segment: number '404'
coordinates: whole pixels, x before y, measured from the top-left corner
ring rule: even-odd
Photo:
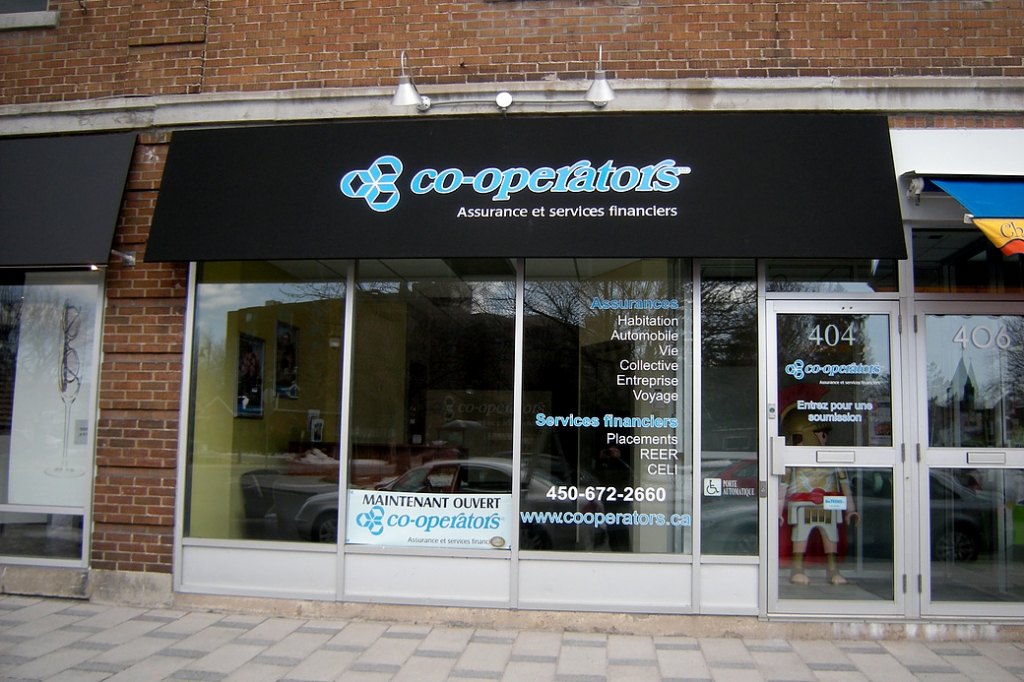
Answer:
[[[845,331],[840,332],[840,328],[834,324],[830,324],[822,328],[822,325],[816,325],[810,332],[808,338],[817,345],[826,345],[830,347],[836,347],[842,340],[852,346],[855,340],[853,325],[848,326]]]

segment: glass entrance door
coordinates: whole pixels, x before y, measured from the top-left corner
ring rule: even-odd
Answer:
[[[904,479],[901,455],[900,346],[896,303],[767,301],[768,340],[766,413],[770,448],[768,535],[768,609],[770,613],[817,614],[902,614],[904,593]]]
[[[928,475],[921,485],[921,520],[922,612],[938,615],[1019,615],[1024,612],[1024,319],[1017,305],[974,303],[970,304],[926,303],[919,317],[918,352],[922,361],[918,393],[922,414],[922,463]]]

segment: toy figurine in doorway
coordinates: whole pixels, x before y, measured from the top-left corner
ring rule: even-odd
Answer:
[[[830,585],[842,585],[848,583],[839,570],[840,525],[859,524],[860,516],[855,510],[850,484],[845,469],[832,467],[797,467],[787,469],[780,485],[780,526],[787,524],[791,527],[792,552],[790,582],[797,585],[807,585],[810,581],[805,569],[808,541],[815,530],[819,533],[825,558],[826,579]],[[782,429],[788,446],[825,447],[832,427],[826,423],[811,423],[806,412],[790,409],[782,418]]]

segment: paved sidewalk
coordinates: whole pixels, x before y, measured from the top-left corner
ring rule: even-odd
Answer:
[[[553,630],[504,630],[357,619],[294,618],[188,609],[136,608],[66,600],[1,596],[0,601],[0,680],[42,680],[68,682],[188,680],[263,682],[359,681],[363,682],[455,680],[561,681],[566,682],[721,680],[881,680],[973,680],[987,682],[1024,679],[1024,642],[949,642],[731,638],[604,634]]]

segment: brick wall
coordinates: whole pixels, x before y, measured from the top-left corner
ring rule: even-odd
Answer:
[[[114,249],[138,253],[138,265],[129,268],[113,261],[108,271],[99,400],[101,415],[97,432],[97,473],[94,497],[94,525],[91,565],[97,569],[170,573],[172,556],[179,403],[182,384],[182,353],[187,266],[143,263],[144,249],[169,140],[168,133],[139,135],[116,232]]]
[[[291,2],[136,0],[102,3],[91,0],[50,0],[61,16],[58,28],[0,32],[0,104],[56,101],[104,96],[393,85],[402,49],[408,52],[417,82],[428,84],[587,78],[602,44],[610,77],[637,79],[820,76],[1024,76],[1024,0],[929,0],[898,2],[732,2],[723,0],[528,0],[516,2],[426,2],[422,0],[351,0]]]

